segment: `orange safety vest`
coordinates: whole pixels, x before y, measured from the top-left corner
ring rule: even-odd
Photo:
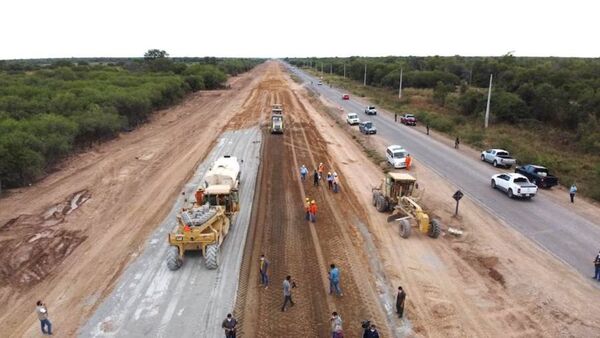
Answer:
[[[410,168],[411,162],[412,162],[412,158],[411,156],[407,156],[406,159],[406,167],[409,168]]]
[[[317,205],[315,204],[311,204],[309,209],[310,211],[310,213],[315,214],[317,213]]]

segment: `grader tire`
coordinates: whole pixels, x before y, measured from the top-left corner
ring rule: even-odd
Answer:
[[[212,270],[217,268],[219,264],[219,248],[218,244],[211,244],[206,247],[206,251],[204,255],[206,268]]]
[[[441,228],[439,220],[435,219],[432,219],[429,230],[428,235],[430,237],[434,238],[438,238],[440,234],[441,230]]]
[[[377,207],[377,199],[380,194],[381,193],[375,192],[373,192],[372,195],[372,202],[373,206]]]
[[[168,250],[166,261],[167,267],[172,271],[178,270],[182,265],[183,261],[181,259],[179,255],[179,250],[177,246],[170,246]]]
[[[379,212],[383,212],[387,211],[388,207],[387,201],[385,199],[383,195],[379,195],[377,198],[376,205],[376,207]]]
[[[403,238],[407,238],[410,236],[411,232],[411,226],[409,221],[405,219],[401,220],[400,223],[399,228],[400,226],[399,232],[400,230],[400,236]]]

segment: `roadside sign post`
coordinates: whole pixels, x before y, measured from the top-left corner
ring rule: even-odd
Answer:
[[[456,207],[454,216],[457,216],[458,212],[459,204],[460,199],[465,195],[459,190],[458,190],[453,194],[452,198],[456,200]]]

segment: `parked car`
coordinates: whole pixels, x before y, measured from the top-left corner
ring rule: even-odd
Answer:
[[[520,174],[516,173],[504,173],[500,174],[492,175],[491,184],[492,189],[498,189],[506,192],[509,198],[518,197],[522,197],[529,199],[533,197],[537,192],[538,187],[530,182],[526,177]]]
[[[373,106],[368,106],[365,110],[365,114],[370,115],[377,115],[377,112],[375,107]]]
[[[322,81],[318,81],[317,85],[322,85]]]
[[[400,121],[402,124],[416,126],[417,119],[416,118],[413,114],[404,114],[403,116],[402,114]]]
[[[347,116],[346,120],[348,124],[352,125],[359,124],[360,122],[358,115],[355,113],[348,113]]]
[[[343,94],[342,97],[343,100],[349,100],[350,98],[349,94]]]
[[[398,145],[392,145],[386,148],[386,155],[387,161],[392,167],[397,168],[406,168],[406,158],[407,152],[402,146]]]
[[[359,123],[359,130],[361,133],[368,134],[376,134],[377,130],[371,121],[364,121]]]
[[[510,156],[509,152],[501,149],[489,149],[481,152],[481,160],[487,162],[492,163],[494,167],[500,166],[509,168],[516,164],[516,160]]]
[[[550,174],[547,168],[537,165],[528,164],[526,165],[516,167],[515,172],[520,174],[528,178],[531,182],[535,184],[541,188],[550,188],[558,184],[558,178]]]

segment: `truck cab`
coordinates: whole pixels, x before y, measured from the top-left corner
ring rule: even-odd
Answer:
[[[271,118],[271,124],[270,129],[272,134],[278,133],[279,134],[283,134],[284,128],[283,119],[283,115],[281,114],[273,114]]]

